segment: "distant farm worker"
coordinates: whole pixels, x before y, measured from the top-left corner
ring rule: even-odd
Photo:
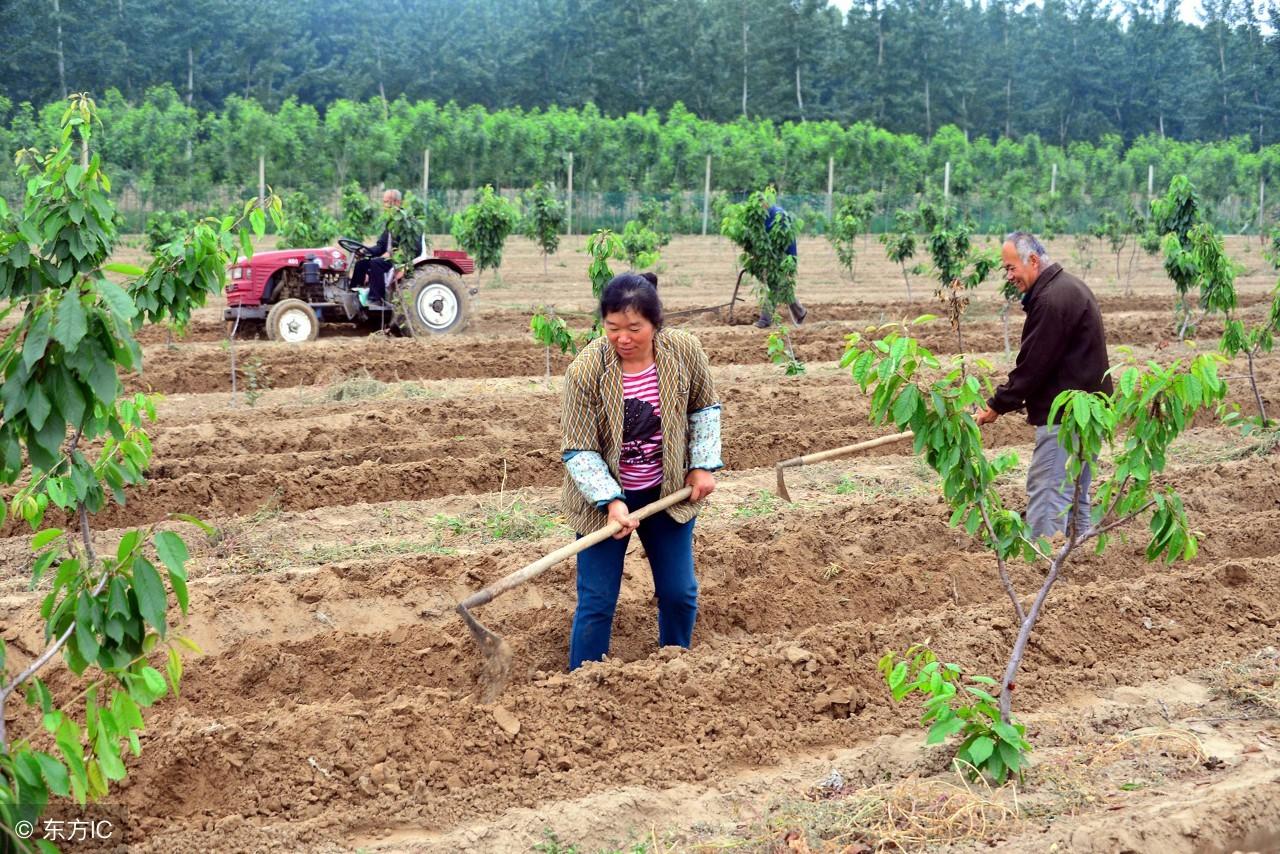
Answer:
[[[991,424],[1002,414],[1026,407],[1028,423],[1035,426],[1035,446],[1027,477],[1028,505],[1026,519],[1036,537],[1067,531],[1067,513],[1075,487],[1067,481],[1067,451],[1058,442],[1058,424],[1048,424],[1049,411],[1055,398],[1065,390],[1112,393],[1113,389],[1101,314],[1092,291],[1079,279],[1065,272],[1060,264],[1052,262],[1043,244],[1032,234],[1020,231],[1009,234],[1002,245],[1002,260],[1007,280],[1019,290],[1026,315],[1016,364],[1005,383],[999,387],[977,419],[979,425]],[[1087,464],[1082,472],[1075,512],[1077,534],[1085,532],[1091,523],[1089,493],[1093,467]]]
[[[779,305],[788,304],[796,324],[802,324],[808,312],[797,300],[794,290],[794,277],[785,276],[775,281],[766,282],[766,298],[761,307],[761,314],[755,325],[760,328],[768,328],[772,323],[774,313]],[[769,198],[762,194],[760,205],[766,209],[765,226],[766,233],[772,231],[775,225],[780,222],[792,223],[790,214],[778,204],[770,204]],[[793,259],[797,259],[797,243],[793,236],[785,252]]]
[[[382,202],[387,219],[387,223],[378,241],[369,251],[369,255],[356,261],[352,269],[351,284],[353,288],[363,287],[367,281],[369,286],[368,301],[371,305],[384,304],[387,286],[395,268],[392,258],[393,240],[390,229],[390,214],[403,203],[401,191],[394,189],[388,189],[383,193]]]
[[[629,538],[636,531],[648,557],[658,602],[658,645],[689,647],[696,618],[698,592],[692,546],[697,505],[717,487],[712,472],[721,468],[720,409],[707,358],[698,341],[688,332],[664,328],[656,275],[627,273],[614,277],[602,291],[599,308],[605,334],[585,347],[566,371],[562,424],[562,458],[566,469],[561,508],[579,537],[617,520],[623,528],[617,535],[580,553],[577,558],[577,600],[569,646],[570,670],[607,654]],[[636,523],[629,513],[687,486],[692,487],[691,499]]]

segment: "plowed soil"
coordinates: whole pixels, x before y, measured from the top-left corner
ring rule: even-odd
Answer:
[[[468,333],[429,341],[331,335],[296,349],[247,338],[234,343],[257,399],[233,398],[218,307],[201,310],[185,338],[145,330],[145,370],[129,386],[164,393],[148,484],[97,516],[103,548],[125,527],[191,511],[219,527],[216,538],[194,537],[189,634],[205,652],[188,660],[182,694],[150,709],[143,750],[113,801],[128,811],[123,842],[133,851],[550,851],[871,851],[891,838],[850,834],[850,817],[888,785],[959,785],[939,749],[924,749],[916,705],[894,706],[874,665],[883,652],[922,640],[973,672],[998,673],[1016,630],[989,556],[948,522],[936,482],[907,446],[885,446],[865,457],[791,470],[791,504],[774,496],[775,461],[884,434],[838,361],[846,333],[931,310],[926,280],[916,277],[914,304],[876,243],[866,245],[855,284],[842,278],[825,243],[802,242],[800,293],[812,315],[792,336],[809,372],[790,379],[768,362],[750,310],[678,318],[707,348],[724,406],[725,473],[696,527],[701,606],[692,650],[657,649],[652,583],[638,542],[631,545],[609,660],[565,673],[575,574],[565,563],[477,611],[514,649],[513,680],[495,705],[474,699],[481,658],[452,606],[470,593],[571,540],[556,511],[560,478],[557,380],[568,360],[551,359],[527,338],[528,305],[550,301],[566,311],[586,309],[583,255],[563,251],[547,277],[528,243],[513,244],[497,288],[486,287]],[[1196,559],[1168,568],[1145,561],[1142,523],[1102,555],[1080,556],[1053,593],[1017,681],[1015,708],[1031,727],[1035,764],[1021,785],[982,796],[1008,807],[1006,818],[908,850],[1225,852],[1280,849],[1280,453],[1203,417],[1175,447],[1166,480],[1183,495],[1202,544]],[[1111,342],[1161,360],[1192,352],[1172,338],[1172,293],[1150,259],[1140,258],[1129,298],[1110,280],[1115,258],[1098,253],[1093,275]],[[720,240],[684,238],[667,249],[662,276],[670,309],[723,302],[733,285],[733,250]],[[30,546],[12,521],[0,533],[0,624],[12,661],[39,650],[38,591],[27,591]],[[1007,369],[999,299],[976,300],[964,331],[966,348]],[[1253,242],[1229,244],[1246,265],[1242,304],[1258,313],[1273,282]],[[1030,456],[1031,428],[1009,416],[987,429],[988,444]],[[1259,374],[1267,406],[1280,412],[1280,369],[1265,356]],[[919,326],[921,338],[943,355],[957,349],[950,329]],[[1000,485],[1010,506],[1023,506],[1022,469]],[[1023,589],[1038,583],[1034,567],[1012,568]],[[1248,384],[1232,381],[1232,400],[1250,405]],[[55,671],[50,684],[67,692],[75,681]],[[1071,242],[1053,247],[1071,268]],[[1014,349],[1022,317],[1010,312]]]

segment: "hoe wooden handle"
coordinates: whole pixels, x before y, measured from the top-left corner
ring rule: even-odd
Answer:
[[[498,596],[536,577],[549,568],[611,537],[621,529],[619,522],[611,522],[602,528],[571,543],[508,575],[469,597],[460,604],[459,608],[467,610],[488,603]],[[630,517],[637,521],[642,520],[688,499],[692,493],[692,488],[687,486],[631,513]]]
[[[855,444],[781,461],[776,464],[777,493],[785,500],[790,501],[791,499],[785,483],[784,470],[788,468],[811,464],[844,457],[863,451],[913,438],[913,431],[906,431]]]
[[[817,463],[839,458],[881,446],[898,442],[913,438],[915,434],[911,430],[871,440],[790,459],[776,464],[777,468],[787,468]]]

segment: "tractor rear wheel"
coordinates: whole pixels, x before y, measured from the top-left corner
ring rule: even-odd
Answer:
[[[469,323],[471,308],[470,297],[459,273],[441,264],[425,264],[414,271],[412,276],[400,282],[397,298],[407,331],[413,335],[451,334],[462,331]]]
[[[273,305],[267,315],[266,328],[268,338],[273,341],[295,344],[317,340],[320,323],[314,310],[311,306],[299,299],[285,299]]]

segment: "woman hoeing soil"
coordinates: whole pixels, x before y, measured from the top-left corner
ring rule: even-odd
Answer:
[[[629,536],[636,530],[648,556],[658,600],[658,644],[689,647],[696,616],[698,587],[695,576],[692,545],[696,503],[716,489],[712,472],[721,468],[720,411],[705,353],[692,334],[663,328],[662,308],[655,275],[627,273],[613,278],[602,292],[599,309],[606,334],[584,348],[567,370],[562,425],[562,456],[566,471],[561,507],[579,537],[616,520],[621,526],[619,533],[577,555],[577,604],[570,637],[570,670],[607,654]],[[687,486],[693,491],[689,500],[636,523],[629,513]]]

